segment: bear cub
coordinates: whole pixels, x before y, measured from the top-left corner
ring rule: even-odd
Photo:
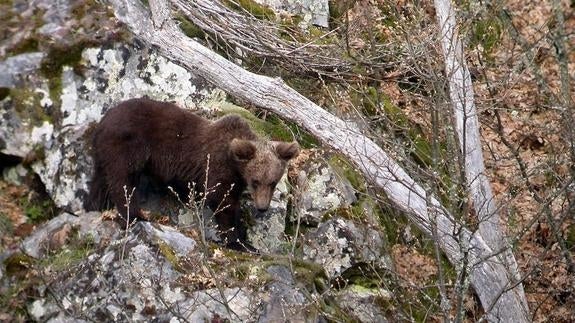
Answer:
[[[207,183],[206,205],[215,213],[216,223],[228,246],[237,249],[251,248],[246,242],[246,228],[241,220],[240,195],[247,188],[257,209],[261,212],[267,211],[277,183],[283,175],[288,161],[299,154],[299,145],[295,142],[279,142],[260,139],[252,132],[247,123],[238,116],[230,115],[215,121],[208,120],[173,104],[143,98],[124,101],[108,111],[94,130],[92,141],[92,155],[94,163],[94,171],[86,204],[87,210],[103,210],[112,203],[121,215],[120,223],[143,220],[136,193],[132,196],[129,207],[126,206],[125,187],[128,193],[137,188],[144,176],[165,187],[171,186],[183,202],[188,200],[190,183],[195,187],[196,193],[206,193],[206,175]],[[209,171],[205,173],[209,155]]]

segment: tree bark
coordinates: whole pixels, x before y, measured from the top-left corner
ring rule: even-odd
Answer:
[[[273,112],[302,126],[326,144],[339,151],[352,161],[369,181],[382,188],[393,203],[405,212],[416,226],[431,237],[432,224],[435,224],[440,246],[452,263],[457,264],[466,256],[471,264],[471,282],[481,301],[484,308],[489,311],[488,317],[491,321],[520,322],[528,321],[528,314],[519,295],[511,291],[516,287],[508,278],[506,267],[493,256],[493,251],[479,234],[473,234],[468,230],[460,226],[435,198],[429,198],[431,206],[427,203],[425,190],[411,178],[408,174],[375,143],[361,133],[357,127],[340,119],[329,113],[289,87],[279,78],[272,78],[252,73],[234,64],[184,35],[173,22],[169,5],[165,0],[149,0],[152,17],[139,0],[110,0],[115,9],[116,16],[130,27],[134,33],[149,44],[157,47],[169,58],[179,63],[230,94]],[[460,242],[469,246],[467,255],[460,252]]]

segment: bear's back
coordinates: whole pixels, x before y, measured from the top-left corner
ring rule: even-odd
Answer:
[[[139,99],[130,99],[119,104],[108,111],[97,126],[94,139],[99,141],[116,142],[119,144],[135,141],[149,145],[163,145],[167,143],[176,141],[178,138],[198,136],[204,128],[208,126],[210,122],[203,118],[189,111],[182,109],[171,103],[156,101],[145,98]],[[98,146],[96,142],[94,146]]]

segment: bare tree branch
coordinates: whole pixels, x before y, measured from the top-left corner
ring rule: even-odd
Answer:
[[[355,125],[346,122],[329,113],[289,87],[281,80],[251,73],[232,63],[184,35],[171,19],[169,5],[163,0],[149,0],[153,18],[138,0],[111,0],[117,16],[129,26],[133,32],[151,45],[156,46],[168,57],[186,67],[234,96],[276,113],[282,117],[292,120],[304,127],[327,144],[347,156],[369,180],[383,189],[391,201],[408,215],[410,220],[429,236],[432,236],[432,223],[436,226],[440,246],[452,263],[460,263],[466,256],[471,266],[471,281],[485,309],[489,309],[488,317],[491,321],[518,322],[528,322],[528,313],[524,304],[524,299],[514,292],[506,292],[516,286],[508,277],[505,265],[496,259],[493,251],[479,234],[474,234],[454,221],[452,216],[444,209],[436,198],[428,198],[424,189],[417,183],[373,141],[363,135]],[[460,247],[462,243],[468,247],[468,255],[462,254]]]

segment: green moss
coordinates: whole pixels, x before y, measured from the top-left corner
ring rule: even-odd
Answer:
[[[294,274],[296,281],[305,285],[307,289],[312,291],[318,283],[318,279],[323,282],[327,281],[327,276],[324,269],[321,265],[309,261],[305,261],[301,259],[293,259],[292,263],[294,270]]]
[[[0,236],[11,236],[12,233],[14,229],[12,220],[5,213],[0,211]],[[2,251],[2,247],[0,244],[0,252]]]
[[[315,137],[305,130],[300,127],[294,122],[284,122],[289,128],[291,132],[296,138],[296,139],[302,148],[307,149],[313,148],[321,146],[321,142]]]
[[[49,49],[47,54],[42,61],[40,68],[40,73],[48,79],[49,95],[55,106],[59,106],[61,104],[62,84],[62,71],[64,66],[69,66],[73,68],[77,68],[81,60],[83,50],[87,47],[98,45],[97,43],[84,38],[71,46],[54,46]]]
[[[57,272],[68,269],[82,262],[93,250],[92,246],[86,245],[85,246],[71,247],[73,248],[68,247],[64,248],[43,260],[45,266]]]
[[[35,261],[34,258],[30,257],[23,253],[17,252],[12,255],[3,261],[6,271],[7,275],[12,276],[16,276],[20,277],[24,275],[27,270],[32,266]]]
[[[403,129],[409,126],[409,122],[407,117],[403,111],[393,103],[389,97],[379,89],[371,86],[369,86],[363,89],[358,89],[352,96],[352,100],[356,106],[361,107],[363,113],[369,117],[374,117],[385,116],[390,128],[394,128]]]
[[[182,14],[178,14],[175,18],[179,23],[179,28],[183,31],[185,35],[191,38],[204,38],[205,36],[205,32],[195,24]]]
[[[575,224],[572,224],[567,227],[565,235],[565,240],[567,248],[571,250],[574,248],[575,248]]]
[[[502,24],[496,15],[473,22],[471,37],[470,41],[470,45],[474,47],[481,45],[484,54],[488,57],[490,57],[490,55],[494,49],[499,43],[501,39],[502,31]]]
[[[180,260],[174,251],[169,245],[162,241],[158,240],[157,242],[159,250],[161,253],[166,259],[175,269],[179,271],[183,271],[182,264],[181,266]]]
[[[26,196],[20,199],[18,204],[22,207],[27,218],[33,223],[40,223],[51,218],[55,215],[56,208],[54,204],[51,200],[47,199],[41,200],[29,200]]]
[[[12,100],[13,105],[16,111],[23,119],[30,120],[32,124],[38,126],[42,125],[44,121],[52,122],[52,118],[44,109],[41,104],[42,94],[34,91],[28,88],[13,88],[9,90],[9,95]]]
[[[431,144],[427,139],[424,134],[422,130],[417,127],[412,127],[407,131],[411,146],[410,155],[419,165],[423,166],[428,167],[432,166],[432,148]]]
[[[55,75],[48,79],[49,94],[50,98],[55,105],[58,106],[61,104],[62,86],[62,79],[61,72],[59,75]]]
[[[340,155],[335,154],[328,159],[328,163],[340,177],[347,179],[356,191],[365,193],[367,188],[366,182],[362,175],[358,172],[353,164],[348,160]]]
[[[274,11],[266,6],[258,4],[258,3],[252,0],[233,0],[235,1],[228,0],[224,0],[223,3],[228,7],[236,11],[241,12],[244,10],[248,12],[258,19],[261,19],[273,21],[275,19],[275,15]]]
[[[288,126],[278,117],[272,114],[268,114],[265,121],[258,118],[247,110],[241,107],[228,103],[223,103],[219,105],[221,110],[224,115],[234,114],[238,115],[247,121],[251,128],[260,136],[269,138],[273,140],[289,141],[293,140],[293,135]]]
[[[365,219],[368,214],[372,214],[378,220],[382,215],[382,211],[380,206],[378,202],[372,197],[368,194],[361,194],[359,200],[351,206],[351,212],[356,219]]]
[[[55,46],[50,48],[46,56],[42,61],[40,68],[41,74],[49,79],[55,77],[60,77],[61,75],[62,69],[65,65],[74,67],[80,62],[82,51],[87,47],[94,45],[94,43],[87,40],[80,41],[72,46]]]
[[[38,263],[41,268],[48,268],[53,271],[57,272],[66,270],[80,263],[95,250],[95,245],[92,236],[81,237],[76,229],[72,229],[68,234],[66,244],[61,249],[55,250],[48,250],[48,252]]]
[[[248,278],[251,271],[251,267],[247,264],[242,264],[231,267],[231,275],[237,280],[241,282],[245,281]]]
[[[31,52],[35,52],[39,51],[39,40],[34,37],[28,37],[30,38],[26,38],[19,43],[14,46],[11,50],[11,55],[17,55],[19,54]]]
[[[389,285],[387,281],[391,279],[391,277],[385,269],[381,268],[377,268],[374,264],[364,263],[358,263],[344,271],[338,279],[344,281],[343,284],[336,282],[332,285],[337,288],[346,286],[350,284],[369,290],[377,289],[385,285]]]
[[[10,95],[10,88],[0,87],[0,101],[4,100],[6,98]]]

